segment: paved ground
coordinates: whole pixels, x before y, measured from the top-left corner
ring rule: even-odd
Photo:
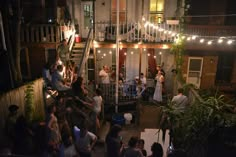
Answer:
[[[141,107],[140,124],[138,125],[132,124],[123,126],[123,129],[121,135],[122,135],[124,144],[127,144],[131,136],[136,136],[140,137],[142,130],[143,132],[145,128],[157,128],[159,125],[159,119],[160,107],[152,105],[145,105]],[[104,157],[105,155],[105,148],[104,144],[98,144],[93,152],[93,157]]]

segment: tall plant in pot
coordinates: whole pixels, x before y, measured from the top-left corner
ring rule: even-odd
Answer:
[[[207,156],[210,139],[220,139],[219,129],[220,129],[230,125],[236,125],[236,122],[229,119],[234,119],[230,116],[236,116],[229,113],[232,109],[232,106],[225,103],[224,100],[224,96],[218,96],[208,97],[202,101],[196,101],[188,107],[187,107],[185,111],[179,111],[177,107],[171,102],[165,107],[163,107],[163,111],[166,116],[166,120],[170,125],[171,132],[172,142],[175,148],[179,149],[180,148],[185,150],[188,156],[195,157],[205,157]]]

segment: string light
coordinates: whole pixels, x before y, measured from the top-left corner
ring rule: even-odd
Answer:
[[[150,54],[150,53],[147,54],[149,58]]]
[[[205,40],[204,39],[200,39],[200,43],[204,43]]]
[[[98,49],[98,53],[101,53],[100,49],[99,51]]]
[[[112,54],[112,51],[109,51],[109,54]]]
[[[206,44],[211,45],[212,43],[212,41],[208,41],[208,43]]]
[[[104,52],[103,56],[105,57],[106,55]]]
[[[232,40],[228,40],[227,43],[228,45],[229,43],[229,45],[233,43],[233,41]]]
[[[197,36],[193,35],[192,38],[192,40],[195,40]]]
[[[131,51],[131,55],[133,55],[133,51]]]
[[[159,55],[162,55],[162,52],[160,50]]]
[[[221,37],[218,41],[218,43],[222,43],[223,41],[223,39]]]
[[[198,35],[184,34],[180,35],[172,30],[171,30],[167,28],[163,28],[160,26],[156,24],[152,23],[148,21],[146,21],[144,25],[145,29],[148,25],[150,29],[150,27],[153,27],[153,29],[158,29],[158,31],[162,32],[167,35],[167,34],[174,37],[175,36],[177,36],[183,40],[192,41],[196,40],[198,38],[200,38],[200,40],[198,40],[200,43],[205,43],[206,40],[208,40],[208,42],[206,42],[207,45],[211,45],[217,43],[221,44],[222,43],[227,43],[229,45],[234,44],[232,43],[236,40],[236,36],[221,37],[217,36],[204,36]],[[179,40],[175,38],[175,39],[172,40],[176,43],[180,42],[179,41]]]
[[[153,57],[156,58],[156,56]]]
[[[127,54],[125,51],[124,55],[126,56]]]

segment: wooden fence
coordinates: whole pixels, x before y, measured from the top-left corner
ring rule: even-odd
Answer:
[[[8,115],[8,107],[12,104],[18,105],[19,107],[19,114],[23,114],[24,112],[25,98],[24,100],[25,95],[25,91],[28,84],[25,85],[20,87],[16,89],[10,91],[4,94],[0,95],[0,129],[4,127],[7,115]],[[34,115],[37,117],[44,117],[45,114],[44,109],[43,87],[43,79],[38,79],[33,82],[34,92],[34,96],[33,100],[34,104]]]

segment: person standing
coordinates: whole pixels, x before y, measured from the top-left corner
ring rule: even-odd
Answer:
[[[80,134],[79,139],[77,139],[76,143],[76,147],[79,153],[80,157],[91,157],[92,150],[95,144],[97,139],[96,135],[95,135],[87,130],[86,122],[83,122],[81,126],[80,127]]]
[[[110,82],[109,75],[108,71],[109,71],[108,67],[105,65],[104,65],[102,70],[99,72],[99,76],[101,79],[101,83],[104,84],[109,84]]]
[[[156,142],[154,142],[151,147],[151,152],[153,153],[149,156],[147,157],[163,157],[163,149],[161,145],[162,144],[160,144]]]
[[[162,102],[162,86],[163,86],[162,82],[164,82],[164,76],[162,75],[160,70],[159,70],[156,77],[156,82],[157,80],[154,94],[153,99],[154,100],[158,102]]]
[[[57,61],[60,60],[63,64],[65,66],[67,61],[69,60],[69,45],[68,47],[66,39],[64,39],[60,42],[62,43],[58,46],[57,53]]]
[[[124,150],[124,154],[123,157],[144,157],[141,151],[137,146],[138,146],[138,139],[139,141],[138,137],[131,137],[128,143],[128,145],[129,147]]]
[[[141,151],[144,157],[146,157],[147,156],[147,152],[144,148],[145,141],[143,139],[139,139],[138,142],[138,147]]]
[[[112,126],[108,134],[107,134],[105,142],[106,142],[107,153],[107,157],[120,157],[121,155],[122,150],[123,152],[123,147],[121,139],[120,133],[122,129],[120,125],[114,124],[116,125]]]
[[[179,109],[183,111],[184,111],[186,107],[188,104],[188,100],[187,96],[183,95],[183,88],[179,88],[178,90],[178,94],[172,98],[172,102],[174,106],[175,105]]]
[[[61,134],[59,128],[57,117],[55,116],[56,110],[56,106],[54,105],[52,105],[48,107],[48,115],[46,119],[46,121],[49,132],[48,131],[49,138],[48,140],[49,148],[52,154],[57,154],[58,156],[61,152]]]
[[[6,120],[5,128],[7,136],[13,141],[15,137],[15,129],[16,121],[18,117],[18,111],[19,107],[17,105],[13,104],[8,107],[9,113]]]

